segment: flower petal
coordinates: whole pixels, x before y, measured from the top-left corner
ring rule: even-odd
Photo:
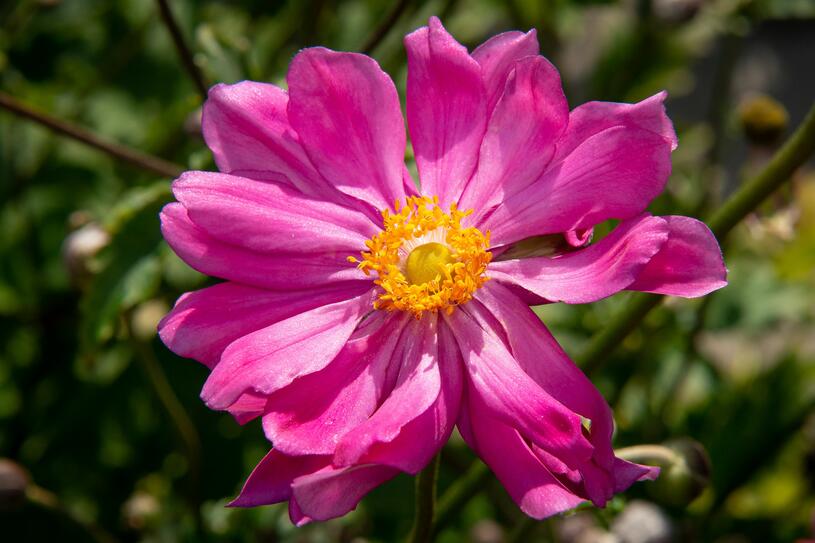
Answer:
[[[409,473],[418,473],[438,451],[450,435],[457,416],[461,392],[461,374],[451,337],[440,338],[437,317],[430,315],[408,325],[400,341],[404,350],[401,355],[397,385],[378,410],[366,421],[347,434],[338,445],[334,458],[334,465],[344,466],[362,463],[386,464]]]
[[[212,237],[192,221],[181,203],[172,203],[165,206],[161,213],[161,227],[164,238],[178,256],[194,269],[205,274],[263,288],[276,289],[304,289],[322,286],[329,283],[354,282],[365,282],[370,284],[370,279],[347,260],[348,254],[337,253],[300,255],[290,254],[268,255],[225,243]]]
[[[473,314],[483,314],[485,310],[480,304],[471,302],[444,318],[452,330],[461,352],[465,368],[470,381],[481,398],[498,419],[517,428],[525,437],[542,448],[562,458],[573,467],[588,460],[592,455],[592,446],[583,435],[580,417],[568,409],[544,390],[525,373],[497,335],[495,326],[485,328]]]
[[[672,151],[677,148],[677,138],[672,124],[665,111],[664,103],[667,93],[662,91],[638,103],[589,102],[575,108],[569,116],[568,128],[558,142],[555,161],[559,161],[569,155],[586,140],[602,131],[615,126],[623,126],[647,130],[662,137]]]
[[[292,125],[298,133],[309,156],[319,171],[341,191],[382,209],[391,207],[396,199],[404,199],[403,174],[405,147],[405,132],[398,94],[392,81],[373,59],[362,54],[336,52],[323,48],[310,48],[302,51],[293,59],[287,77],[290,96],[288,112]]]
[[[173,183],[173,191],[178,201],[184,205],[191,220],[209,235],[223,242],[255,251],[269,253],[279,252],[294,253],[317,252],[322,253],[341,253],[342,258],[366,248],[364,242],[380,230],[363,214],[333,203],[306,198],[291,189],[279,185],[213,172],[192,171],[185,173]]]
[[[269,397],[263,418],[263,425],[267,438],[274,443],[276,448],[288,454],[332,454],[341,438],[356,427],[367,420],[394,387],[399,365],[392,359],[409,316],[403,314],[383,316],[379,311],[365,321],[364,331],[358,330],[331,363],[322,370],[302,377]],[[372,327],[368,321],[376,321]]]
[[[211,368],[217,364],[224,349],[235,340],[274,323],[305,311],[360,295],[371,287],[363,282],[337,285],[303,291],[273,291],[227,282],[185,294],[179,298],[171,312],[162,319],[158,326],[159,335],[169,349],[180,356],[196,359]]]
[[[543,172],[555,152],[555,140],[560,136],[568,121],[569,111],[559,75],[555,67],[542,56],[531,56],[518,61],[506,80],[505,89],[492,114],[481,146],[477,172],[467,185],[459,202],[461,209],[487,210],[535,181]]]
[[[494,317],[493,323],[499,323],[508,344],[520,367],[540,386],[569,409],[590,421],[588,435],[594,451],[590,461],[574,467],[564,458],[532,446],[532,451],[548,470],[569,489],[601,506],[616,492],[620,492],[638,480],[653,478],[656,474],[652,468],[628,463],[615,457],[611,444],[613,425],[611,410],[603,397],[581,370],[572,362],[537,316],[506,287],[496,282],[490,282],[479,290],[476,304],[483,304]]]
[[[482,460],[487,464],[523,512],[536,519],[542,519],[572,509],[586,500],[565,487],[548,470],[531,450],[529,445],[516,430],[499,420],[485,404],[477,390],[471,385],[468,389],[466,406],[462,408],[460,426],[470,428],[469,432],[461,432],[465,439]]]
[[[349,300],[320,307],[281,321],[243,337],[230,344],[222,354],[220,363],[214,368],[204,385],[201,396],[211,409],[227,409],[246,391],[268,395],[291,383],[294,379],[320,370],[334,359],[355,329],[360,318],[371,309],[373,294],[369,292]]]
[[[492,37],[475,49],[472,54],[473,59],[480,65],[487,96],[487,113],[492,111],[504,91],[506,81],[516,62],[525,57],[538,55],[540,50],[535,28],[528,32],[510,31]]]
[[[623,222],[602,240],[583,249],[554,258],[540,257],[493,262],[488,265],[488,276],[505,283],[517,285],[551,302],[586,303],[600,300],[628,287],[633,283],[669,238],[669,227],[663,218],[645,215]]]
[[[202,112],[202,129],[206,143],[212,151],[219,170],[228,173],[240,171],[245,175],[259,180],[268,177],[268,172],[280,174],[293,186],[306,195],[322,195],[333,200],[336,190],[329,186],[312,165],[301,145],[298,136],[289,123],[287,109],[289,98],[287,92],[274,85],[249,81],[243,81],[232,85],[218,84],[210,89]]]
[[[499,246],[533,236],[588,228],[608,219],[626,219],[640,214],[663,189],[671,170],[670,149],[661,135],[639,128],[617,126],[598,133],[587,139],[559,163],[551,165],[541,177],[530,186],[510,197],[478,226],[483,230],[490,230],[493,244]]]
[[[287,456],[273,448],[258,464],[248,478],[238,496],[229,505],[235,507],[250,507],[281,502],[287,500],[291,497],[291,485],[294,479],[321,469],[329,464],[330,458],[325,456]]]
[[[373,489],[398,474],[398,469],[377,465],[361,465],[347,468],[327,468],[319,472],[297,478],[292,486],[293,498],[296,502],[298,510],[310,520],[322,521],[341,516],[354,509],[362,498]]]
[[[457,200],[463,188],[473,173],[478,159],[478,152],[486,125],[486,98],[479,65],[467,52],[444,28],[438,18],[431,17],[427,27],[422,27],[405,37],[408,62],[407,97],[407,118],[423,195],[438,196],[443,208]]]
[[[713,234],[705,224],[695,219],[682,216],[663,216],[670,230],[669,239],[643,269],[629,289],[683,297],[699,297],[723,287],[727,284],[727,272],[719,245]]]

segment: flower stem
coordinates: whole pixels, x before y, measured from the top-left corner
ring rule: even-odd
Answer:
[[[159,10],[161,17],[171,36],[176,49],[179,56],[202,99],[207,99],[208,88],[200,71],[194,60],[192,53],[185,41],[180,28],[167,1],[168,0],[157,0]]]
[[[465,473],[454,482],[441,496],[438,501],[433,529],[434,534],[451,521],[457,512],[473,498],[490,475],[490,471],[484,463],[476,459]]]
[[[413,527],[407,541],[411,543],[429,543],[432,539],[433,524],[436,496],[436,486],[441,454],[437,454],[431,461],[425,469],[420,472],[416,479],[415,492],[415,510]]]
[[[743,219],[776,190],[789,180],[796,169],[802,165],[815,151],[815,105],[814,103],[803,122],[760,173],[742,185],[709,220],[708,224],[715,235],[721,240]],[[651,310],[660,304],[664,296],[650,294],[638,293],[633,295],[626,307],[617,315],[609,320],[610,324],[592,338],[577,360],[588,375],[595,372],[601,367],[613,351],[644,319]]]
[[[45,126],[55,132],[82,142],[106,153],[120,160],[157,174],[163,177],[178,177],[183,170],[182,167],[154,156],[143,153],[120,144],[103,140],[90,131],[86,129],[56,118],[31,108],[17,100],[7,93],[0,92],[0,108],[8,110],[18,116],[26,118]]]

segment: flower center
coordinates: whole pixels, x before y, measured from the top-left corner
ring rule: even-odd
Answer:
[[[405,268],[405,275],[409,283],[416,285],[424,284],[432,281],[436,278],[445,274],[446,270],[446,265],[454,263],[455,261],[449,248],[441,243],[431,242],[417,247],[411,251],[407,258]]]
[[[387,209],[382,211],[384,230],[365,243],[369,250],[361,253],[361,260],[352,256],[347,259],[369,275],[374,271],[377,276],[374,283],[381,287],[382,292],[374,304],[375,309],[410,311],[417,319],[426,311],[436,312],[441,309],[451,314],[455,307],[472,299],[473,293],[489,279],[484,274],[492,256],[487,250],[489,243],[489,231],[485,235],[475,227],[463,228],[460,221],[473,211],[461,212],[453,203],[447,213],[439,207],[437,198],[419,197],[408,197],[404,207],[397,200],[394,212]]]

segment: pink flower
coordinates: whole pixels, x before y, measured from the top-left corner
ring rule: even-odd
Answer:
[[[287,78],[289,90],[251,81],[213,87],[204,109],[203,133],[222,173],[187,172],[172,185],[177,200],[162,211],[162,229],[167,242],[192,268],[227,281],[183,296],[160,325],[161,339],[177,354],[199,360],[212,369],[201,396],[210,408],[230,411],[241,424],[259,416],[273,448],[252,473],[233,505],[250,506],[289,500],[291,519],[298,524],[340,516],[353,509],[365,493],[400,472],[418,473],[443,446],[455,426],[528,515],[541,519],[589,500],[599,506],[637,480],[655,477],[655,470],[616,459],[611,446],[612,420],[609,406],[528,307],[529,302],[587,303],[626,289],[693,297],[724,287],[726,274],[718,244],[706,226],[690,217],[652,217],[644,209],[665,187],[677,138],[663,108],[664,92],[637,104],[589,103],[569,111],[557,70],[540,55],[535,33],[506,32],[489,40],[470,54],[434,19],[405,38],[408,57],[407,119],[422,188],[418,192],[404,163],[406,135],[397,92],[392,81],[369,56],[306,48],[293,59]],[[563,242],[548,255],[517,259],[517,242],[542,235]],[[590,244],[592,227],[611,218],[621,221],[609,236]]]

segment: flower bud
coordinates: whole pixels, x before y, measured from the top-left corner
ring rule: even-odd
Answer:
[[[766,95],[757,95],[743,101],[739,108],[739,119],[742,127],[748,139],[753,143],[760,145],[767,145],[777,142],[787,129],[788,123],[788,115],[784,106],[774,99]]]
[[[688,438],[679,438],[660,445],[641,445],[617,450],[616,454],[625,460],[661,467],[661,472],[656,481],[649,486],[650,495],[661,504],[684,508],[699,496],[709,484],[710,474],[710,460],[703,446],[696,441]]]
[[[62,251],[63,261],[71,281],[75,286],[82,287],[93,274],[92,260],[110,241],[109,235],[98,223],[90,222],[69,234],[64,241]]]
[[[131,316],[131,328],[134,337],[141,341],[150,341],[157,333],[157,327],[160,320],[170,309],[166,303],[162,300],[155,299],[146,301],[138,305],[134,310]]]
[[[8,459],[0,459],[0,510],[4,510],[13,509],[20,506],[25,501],[26,493],[30,480],[28,474],[19,464]]]

